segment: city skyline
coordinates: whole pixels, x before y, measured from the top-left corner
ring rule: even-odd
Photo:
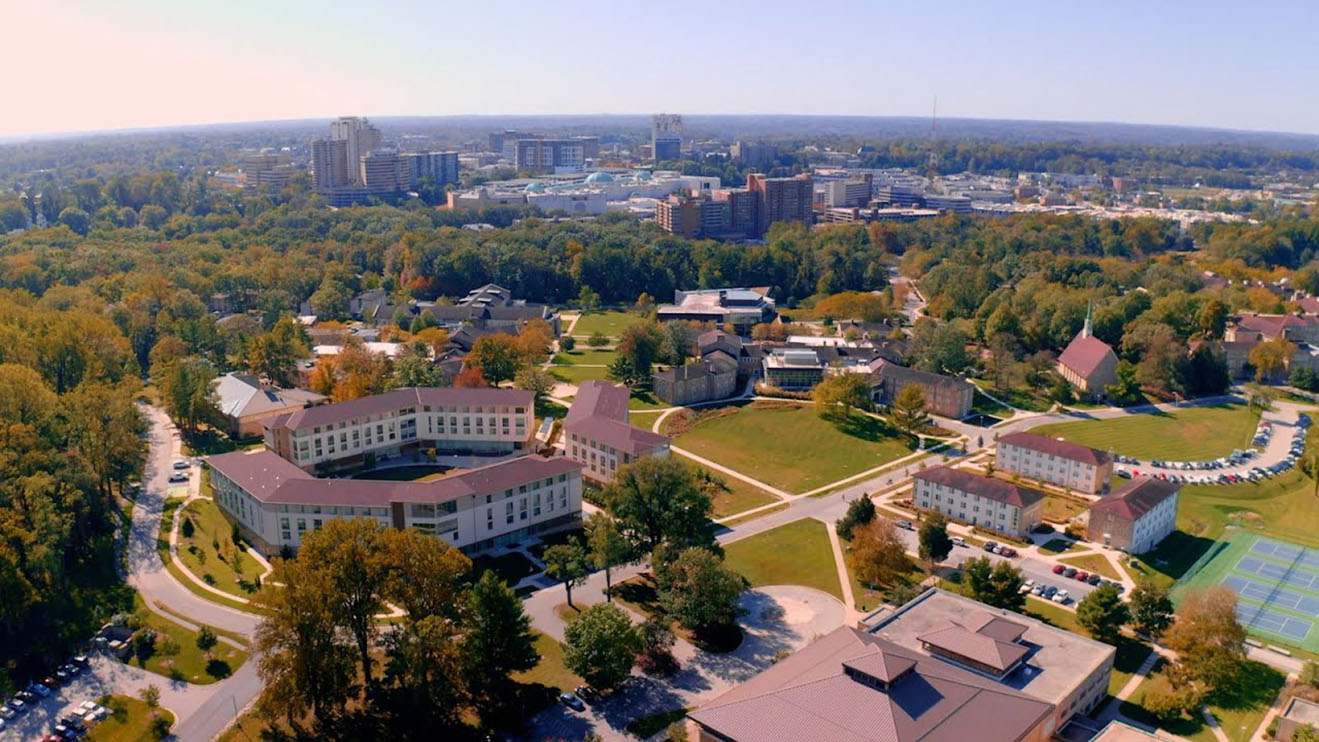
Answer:
[[[1271,13],[1243,14],[1228,5],[1172,3],[1151,7],[1130,3],[1036,11],[950,2],[934,14],[927,8],[839,3],[814,19],[782,3],[672,4],[664,14],[636,6],[577,1],[570,10],[514,2],[497,8],[455,5],[440,9],[399,2],[377,3],[365,23],[359,10],[342,3],[231,4],[195,7],[145,0],[114,6],[74,1],[11,8],[13,27],[23,29],[0,53],[5,69],[23,71],[7,80],[11,100],[28,101],[0,122],[0,136],[364,115],[495,115],[681,112],[691,114],[928,115],[936,95],[940,117],[1138,123],[1319,134],[1319,105],[1294,90],[1294,81],[1311,77],[1319,63],[1304,33],[1317,11],[1300,3],[1277,3]]]

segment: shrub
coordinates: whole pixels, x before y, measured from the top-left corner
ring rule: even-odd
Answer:
[[[562,351],[572,351],[575,347],[575,339],[569,335],[562,336],[559,341],[559,346]]]
[[[181,534],[186,538],[192,538],[195,532],[195,528],[191,518],[185,517],[181,525]]]
[[[214,647],[218,642],[218,638],[213,630],[206,626],[201,626],[196,639],[196,646],[203,651],[208,651]]]

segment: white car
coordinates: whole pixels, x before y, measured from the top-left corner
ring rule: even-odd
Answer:
[[[1052,601],[1061,604],[1065,604],[1070,600],[1066,590],[1060,590],[1052,597]]]
[[[7,705],[0,705],[0,721],[12,719],[17,715],[16,711]]]
[[[1019,589],[1019,594],[1026,594],[1032,591],[1035,585],[1035,581],[1031,579],[1027,579],[1023,583]]]

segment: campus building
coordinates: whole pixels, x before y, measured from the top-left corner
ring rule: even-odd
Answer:
[[[733,332],[746,336],[754,325],[773,321],[777,315],[775,302],[769,295],[769,287],[756,288],[738,288],[704,289],[687,291],[675,290],[674,303],[657,306],[657,317],[659,321],[685,320],[731,326]]]
[[[1070,384],[1090,395],[1101,396],[1105,394],[1106,387],[1117,383],[1118,379],[1116,371],[1118,360],[1111,347],[1093,335],[1091,315],[1088,309],[1083,329],[1068,345],[1058,359],[1057,370]]]
[[[214,386],[219,411],[225,419],[228,434],[235,439],[255,438],[263,435],[265,421],[308,407],[328,403],[328,397],[304,389],[284,389],[262,382],[254,375],[231,373],[215,379]]]
[[[565,526],[581,520],[581,465],[560,457],[524,456],[425,482],[317,478],[269,450],[222,453],[206,459],[216,504],[237,522],[245,537],[264,553],[274,555],[286,548],[296,550],[307,532],[316,530],[335,518],[368,518],[390,527],[419,529],[467,551],[479,551],[523,539],[528,535]]]
[[[577,394],[563,423],[563,441],[567,457],[585,467],[585,475],[602,482],[612,481],[618,469],[646,456],[669,456],[670,438],[630,425],[628,404],[630,393],[628,388],[597,380],[588,380],[579,385]]]
[[[1028,538],[1030,531],[1039,523],[1043,508],[1044,494],[1005,481],[946,466],[937,466],[917,472],[913,477],[913,505],[919,509],[938,511],[950,519],[1022,539]]]
[[[1140,554],[1152,550],[1175,529],[1180,487],[1175,483],[1148,477],[1142,477],[1131,481],[1111,494],[1091,504],[1087,529],[1087,540],[1134,554]]]
[[[1113,471],[1113,460],[1109,454],[1086,446],[1051,437],[1023,432],[1002,435],[997,442],[995,465],[999,471],[1018,474],[1086,494],[1097,494],[1106,491]]]
[[[448,453],[478,453],[503,454],[524,450],[533,431],[534,395],[531,391],[497,388],[476,389],[447,387],[400,388],[385,393],[333,404],[314,406],[269,420],[265,424],[265,447],[306,471],[359,467],[373,458],[395,456],[407,450],[434,449]]]
[[[946,417],[961,419],[970,414],[974,397],[975,386],[963,379],[906,367],[880,358],[872,363],[872,397],[877,403],[890,404],[906,387],[914,385],[920,388],[926,402],[926,408],[929,412]]]
[[[654,373],[652,379],[652,388],[656,397],[670,405],[680,406],[731,397],[737,392],[738,364],[735,359],[722,350],[717,350],[696,361]]]

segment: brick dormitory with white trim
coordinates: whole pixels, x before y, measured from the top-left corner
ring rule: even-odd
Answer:
[[[1025,540],[1033,528],[1039,523],[1045,498],[1043,493],[1021,487],[1002,480],[946,466],[937,466],[917,472],[913,477],[913,505],[918,509],[938,511],[950,519]]]
[[[1036,434],[1021,432],[1001,436],[997,442],[995,464],[1000,471],[1018,474],[1087,494],[1098,494],[1106,491],[1113,471],[1112,456],[1102,451],[1064,440]]]
[[[565,457],[548,458],[532,454],[533,393],[514,389],[408,388],[345,402],[304,409],[266,422],[266,450],[233,452],[206,458],[216,504],[236,521],[246,538],[267,555],[298,548],[305,534],[338,517],[370,518],[388,526],[418,528],[469,552],[478,552],[581,521],[582,464]],[[376,458],[432,449],[441,453],[490,454],[492,463],[428,481],[319,478],[314,474],[369,466]]]

